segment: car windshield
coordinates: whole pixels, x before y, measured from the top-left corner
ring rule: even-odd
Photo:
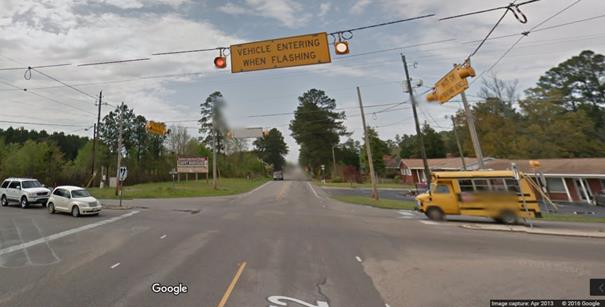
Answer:
[[[42,187],[42,185],[39,181],[35,180],[30,180],[28,181],[23,181],[22,184],[22,188],[26,189],[27,188],[31,188]]]
[[[91,196],[89,192],[86,190],[82,189],[80,190],[74,190],[70,193],[72,194],[72,198],[83,198]]]

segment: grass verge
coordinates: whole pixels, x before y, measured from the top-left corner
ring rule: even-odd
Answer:
[[[545,214],[543,218],[538,220],[552,221],[571,222],[576,222],[597,223],[605,223],[605,217],[595,217],[584,215],[557,214]]]
[[[314,183],[318,186],[336,187],[349,188],[370,188],[372,187],[371,183],[355,183],[351,184],[346,182],[341,182],[335,183],[331,182],[327,182],[323,184],[319,181],[315,180]],[[379,188],[385,188],[408,189],[413,189],[414,187],[409,185],[405,185],[396,183],[380,183],[376,186]]]
[[[379,208],[390,209],[403,209],[412,210],[415,206],[415,202],[411,201],[406,201],[387,199],[381,199],[377,201],[371,198],[363,196],[339,195],[335,195],[337,196],[332,196],[332,198],[343,202],[362,205],[366,205]]]
[[[247,192],[265,183],[269,179],[259,179],[251,180],[235,178],[224,178],[220,180],[219,188],[215,191],[212,186],[212,182],[208,183],[204,180],[194,181],[184,181],[174,184],[170,182],[148,183],[129,186],[124,186],[123,195],[123,199],[148,198],[174,198],[195,197],[232,195]],[[103,189],[97,188],[90,188],[89,190],[92,195],[99,199],[117,199],[114,188],[107,188]]]

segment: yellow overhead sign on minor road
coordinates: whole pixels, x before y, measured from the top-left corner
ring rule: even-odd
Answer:
[[[235,45],[230,45],[231,68],[233,73],[288,67],[307,65],[330,63],[331,61],[327,36],[327,32],[269,40],[255,42]]]
[[[465,78],[475,76],[475,71],[468,63],[463,65],[457,65],[435,84],[433,92],[427,95],[427,101],[438,101],[443,104],[445,103],[457,95],[465,91],[469,86],[468,82]]]

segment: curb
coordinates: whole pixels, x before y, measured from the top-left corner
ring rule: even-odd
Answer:
[[[575,237],[598,238],[605,239],[605,232],[586,232],[569,230],[567,231],[562,231],[539,229],[533,228],[533,229],[523,226],[514,226],[492,225],[464,224],[459,226],[466,229],[479,230],[496,231],[517,232],[530,234],[547,235],[560,236]]]

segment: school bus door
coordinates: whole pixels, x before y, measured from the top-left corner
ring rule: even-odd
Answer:
[[[440,181],[435,182],[432,193],[431,197],[432,199],[431,203],[436,205],[446,214],[459,214],[457,199],[453,188],[452,181],[449,180],[445,181]]]

